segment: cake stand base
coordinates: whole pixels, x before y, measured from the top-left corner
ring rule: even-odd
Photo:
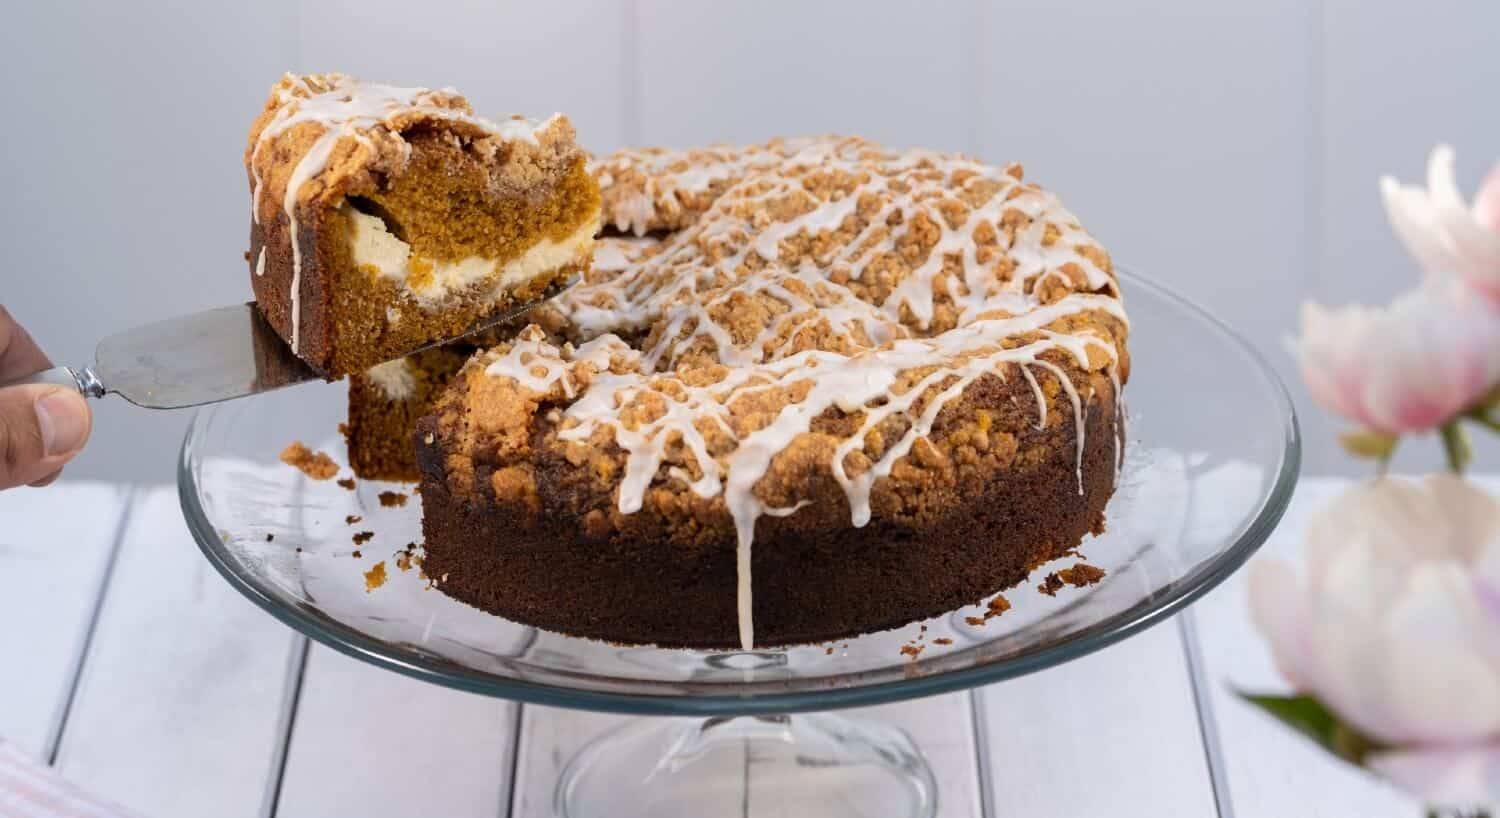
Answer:
[[[725,717],[694,721],[645,717],[607,733],[578,753],[562,772],[555,793],[555,811],[566,818],[706,818],[761,815],[876,816],[883,818],[933,818],[937,803],[936,781],[925,759],[905,732],[887,725],[829,714]]]

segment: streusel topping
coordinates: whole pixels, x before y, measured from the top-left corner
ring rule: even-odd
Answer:
[[[1073,413],[1080,459],[1091,372],[1119,383],[1128,375],[1127,324],[1108,255],[1051,194],[1023,181],[1020,166],[994,167],[954,154],[887,150],[862,139],[826,137],[734,150],[628,152],[596,164],[605,202],[605,222],[636,231],[681,227],[620,264],[596,270],[558,301],[572,343],[557,343],[536,327],[471,363],[492,379],[504,405],[517,433],[539,422],[543,436],[497,443],[509,486],[524,485],[524,454],[538,438],[616,483],[619,512],[637,512],[656,487],[675,486],[724,503],[738,533],[741,641],[752,647],[750,552],[757,518],[794,513],[808,501],[782,491],[787,473],[828,472],[845,493],[855,527],[869,522],[874,485],[950,457],[928,438],[941,412],[980,378],[1020,379],[1035,395],[1044,426],[1049,403]],[[966,442],[987,435],[988,417],[976,417]]]

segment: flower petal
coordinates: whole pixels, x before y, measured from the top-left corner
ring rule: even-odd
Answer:
[[[1248,587],[1253,622],[1270,644],[1274,661],[1280,673],[1297,691],[1311,690],[1311,679],[1307,663],[1311,658],[1305,648],[1305,616],[1301,586],[1290,565],[1283,561],[1266,558],[1253,560],[1249,568]]]
[[[1402,185],[1391,176],[1383,176],[1379,182],[1389,224],[1418,264],[1428,273],[1451,273],[1456,271],[1457,259],[1448,244],[1440,227],[1437,214],[1424,189]]]
[[[1400,788],[1435,806],[1468,809],[1479,807],[1500,805],[1500,744],[1492,743],[1465,747],[1433,748],[1415,748],[1374,753],[1365,760],[1367,767]]]
[[[1382,707],[1389,721],[1380,725],[1358,725],[1387,740],[1397,742],[1461,743],[1479,741],[1500,734],[1500,676],[1484,654],[1482,623],[1486,620],[1475,597],[1463,563],[1453,560],[1421,562],[1414,567],[1404,591],[1395,598],[1386,621],[1385,673],[1373,683],[1385,700]]]
[[[1473,207],[1473,213],[1480,226],[1500,236],[1500,163],[1497,163],[1485,178],[1475,196]]]
[[[1479,224],[1457,188],[1454,169],[1454,152],[1448,145],[1439,145],[1432,151],[1428,166],[1428,197],[1445,237],[1447,246],[1455,256],[1458,265],[1450,271],[1459,273],[1468,279],[1492,286],[1500,286],[1500,236]]]

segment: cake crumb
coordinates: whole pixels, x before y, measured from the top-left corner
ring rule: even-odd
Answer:
[[[1002,594],[997,594],[988,604],[985,613],[981,616],[965,616],[965,621],[968,625],[976,627],[982,626],[991,619],[1001,615],[1010,609],[1011,605],[1006,597]]]
[[[1063,587],[1064,582],[1056,571],[1047,575],[1043,581],[1038,586],[1038,591],[1043,594],[1049,596],[1055,596],[1057,591]]]
[[[908,643],[908,644],[902,646],[900,650],[901,654],[905,655],[912,658],[916,658],[925,648],[925,646]]]
[[[413,542],[408,544],[405,548],[395,553],[394,560],[398,568],[404,572],[411,570],[414,564],[414,552],[417,544]]]
[[[334,478],[339,470],[337,464],[324,452],[311,450],[300,441],[295,441],[282,450],[279,456],[281,461],[301,471],[312,480],[326,480]]]
[[[1098,583],[1105,575],[1105,571],[1095,566],[1080,562],[1069,568],[1056,572],[1060,580],[1074,587],[1085,587]]]
[[[408,497],[404,493],[393,491],[384,491],[379,493],[378,497],[380,504],[384,507],[401,507],[406,505]]]
[[[337,426],[337,430],[339,434],[347,437],[350,431],[350,428],[347,422],[340,422]]]
[[[274,541],[274,533],[267,533],[265,537],[265,542],[270,542]]]
[[[296,553],[302,553],[303,549],[300,547],[296,547],[295,550]]]
[[[933,640],[934,644],[941,645],[951,645],[953,641],[951,638],[945,637],[938,637]]]
[[[362,517],[358,515],[348,515],[344,518],[347,525],[353,525],[362,521]]]
[[[373,538],[375,532],[371,531],[362,531],[354,534],[352,540],[355,545],[361,545]]]
[[[364,573],[365,585],[366,593],[370,592],[384,584],[387,578],[385,562],[381,561]]]
[[[356,487],[356,481],[352,478],[341,478],[336,481],[337,485],[346,490],[353,491]]]
[[[362,553],[360,549],[355,549],[351,554],[352,557],[358,559],[362,558]]]

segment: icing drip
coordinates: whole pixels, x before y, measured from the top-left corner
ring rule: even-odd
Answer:
[[[266,255],[266,250],[263,244],[258,255],[255,270],[255,274],[258,276],[263,276],[265,267]]]
[[[640,512],[653,481],[678,480],[700,498],[722,497],[736,529],[737,607],[742,647],[754,647],[752,548],[758,518],[793,514],[807,501],[778,508],[755,491],[782,455],[832,410],[857,422],[836,445],[827,464],[849,503],[851,525],[868,524],[874,488],[928,437],[942,411],[980,377],[1023,378],[1037,405],[1037,429],[1048,427],[1048,398],[1037,373],[1054,380],[1073,411],[1076,474],[1081,494],[1087,403],[1065,367],[1109,374],[1119,411],[1120,351],[1126,320],[1106,255],[1052,195],[1020,181],[1018,168],[997,169],[960,157],[921,151],[891,153],[858,139],[827,139],[778,143],[740,155],[728,152],[692,169],[668,151],[616,158],[598,169],[605,186],[645,167],[649,181],[681,191],[724,187],[697,219],[635,259],[613,258],[556,302],[578,338],[593,339],[575,349],[551,345],[535,329],[506,351],[492,352],[486,371],[566,403],[558,417],[558,440],[596,445],[611,439],[626,454],[616,502],[621,513]],[[639,229],[645,205],[620,196],[606,214],[621,229]],[[635,351],[618,336],[647,334]],[[891,428],[904,429],[881,444],[868,442]],[[591,374],[582,389],[574,379],[580,365]]]
[[[251,153],[252,185],[252,219],[260,225],[263,180],[258,159],[266,144],[298,124],[315,123],[322,131],[294,166],[279,207],[286,218],[293,263],[289,298],[292,328],[291,347],[294,353],[300,351],[300,292],[302,256],[298,226],[297,203],[306,184],[324,171],[337,146],[346,139],[354,143],[353,150],[375,154],[374,139],[391,140],[408,152],[400,131],[405,123],[434,120],[464,123],[478,133],[504,141],[521,140],[537,143],[536,134],[554,120],[539,123],[518,118],[498,124],[473,114],[462,97],[450,89],[407,88],[363,82],[338,74],[300,76],[286,75],[274,90],[277,111],[256,137]]]

